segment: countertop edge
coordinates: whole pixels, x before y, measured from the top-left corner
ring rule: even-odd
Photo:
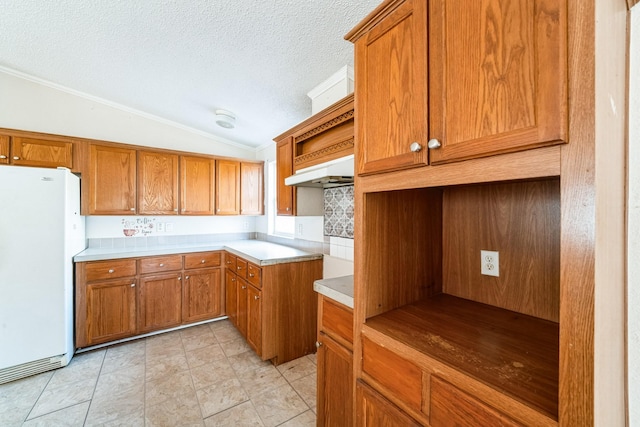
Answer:
[[[345,276],[334,278],[318,280],[314,281],[314,291],[342,304],[352,309],[354,308],[353,285],[353,275],[349,276]]]

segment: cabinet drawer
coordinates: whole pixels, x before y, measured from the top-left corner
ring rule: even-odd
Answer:
[[[463,427],[466,426],[472,427],[479,426],[497,426],[514,427],[522,425],[463,391],[436,376],[431,376],[430,411],[430,423],[432,427],[444,427],[454,425]]]
[[[221,264],[221,252],[202,252],[204,253],[199,253],[184,255],[184,269],[190,269],[212,267],[219,267]]]
[[[236,265],[237,257],[227,252],[225,252],[225,267],[231,270],[235,273],[236,269]]]
[[[136,275],[136,259],[124,259],[122,260],[111,260],[90,262],[86,263],[86,281],[91,281],[117,278]]]
[[[351,309],[341,304],[337,303],[326,297],[322,297],[321,308],[321,321],[320,330],[332,336],[341,338],[343,340],[352,345],[353,343],[353,315]]]
[[[246,279],[247,277],[247,272],[248,262],[242,258],[238,257],[236,261],[236,272],[238,276],[243,278]]]
[[[379,345],[364,336],[362,341],[363,351],[363,359],[362,361],[363,371],[379,384],[388,390],[391,394],[399,399],[413,409],[421,413],[422,410],[422,371],[419,367],[388,349]]]
[[[249,263],[247,263],[247,279],[250,283],[259,288],[261,288],[261,268],[253,264]]]
[[[170,255],[168,256],[164,256],[144,258],[140,259],[140,274],[154,273],[159,272],[178,270],[182,268],[182,255]]]

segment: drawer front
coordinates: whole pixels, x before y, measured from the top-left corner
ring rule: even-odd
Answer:
[[[388,349],[377,344],[364,336],[362,341],[363,349],[363,371],[378,383],[387,389],[395,396],[418,412],[422,412],[422,371],[419,367]]]
[[[247,280],[253,285],[259,288],[261,288],[261,268],[253,264],[249,263],[247,263]]]
[[[453,425],[458,426],[497,426],[514,427],[522,425],[463,391],[436,376],[431,376],[430,411],[430,423],[432,427],[444,427]]]
[[[247,278],[247,272],[248,262],[242,258],[238,257],[236,263],[236,271],[237,275],[245,279]]]
[[[86,263],[86,281],[90,281],[110,279],[131,276],[135,276],[137,272],[135,259],[123,259],[121,260],[113,260],[89,262]]]
[[[329,335],[339,337],[352,345],[353,343],[353,314],[351,309],[326,297],[322,297],[322,312],[320,329]]]
[[[201,253],[197,253],[184,255],[184,268],[187,269],[203,268],[212,267],[217,267],[221,266],[221,252],[205,252]]]
[[[225,267],[231,270],[236,271],[236,265],[237,257],[227,252],[225,252]]]
[[[178,270],[182,269],[182,255],[171,255],[169,256],[164,256],[144,258],[140,259],[140,273],[142,274],[153,273]]]

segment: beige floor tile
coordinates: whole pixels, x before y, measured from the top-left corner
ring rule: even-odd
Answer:
[[[316,427],[316,416],[314,412],[310,411],[306,411],[298,416],[280,425],[280,427]]]
[[[99,399],[108,398],[112,396],[117,396],[126,393],[130,395],[134,393],[144,393],[145,369],[145,365],[136,365],[126,367],[120,370],[101,374],[98,380],[94,394],[93,399]]]
[[[29,415],[28,419],[32,419],[45,414],[62,409],[90,400],[93,394],[96,384],[97,378],[87,378],[89,379],[66,383],[60,383],[52,386],[53,379],[47,386],[37,401]]]
[[[238,374],[238,376],[244,388],[251,397],[253,397],[272,389],[287,385],[287,382],[278,370],[273,365],[263,367],[252,370],[247,370]]]
[[[239,374],[247,370],[252,370],[263,367],[268,366],[272,366],[272,363],[269,361],[263,361],[253,350],[250,350],[234,355],[228,358],[234,370]]]
[[[49,386],[50,387],[77,381],[92,379],[96,380],[101,370],[106,350],[96,350],[90,352],[82,353],[74,356],[69,364],[65,367],[55,370]]]
[[[309,408],[290,385],[287,384],[277,388],[272,389],[252,398],[252,402],[256,410],[266,427],[274,427],[303,413],[309,410]]]
[[[309,407],[314,411],[316,407],[317,381],[317,377],[315,373],[306,377],[300,378],[295,381],[291,382],[291,385],[302,398]]]
[[[105,357],[102,368],[101,374],[112,372],[116,370],[124,369],[133,366],[144,365],[146,360],[146,346],[144,340],[137,340],[110,347],[108,348]]]
[[[86,426],[121,425],[143,425],[145,412],[144,391],[138,391],[134,394],[131,389],[112,396],[105,396],[101,399],[95,398],[92,400],[87,417]]]
[[[195,391],[189,371],[183,371],[178,373],[147,382],[145,394],[145,402],[147,406],[152,406],[181,395],[191,394]]]
[[[0,385],[0,426],[6,427],[21,426],[24,420],[26,419],[34,405],[52,377],[54,373],[52,370],[41,374],[8,383]]]
[[[242,336],[238,330],[230,323],[227,323],[222,326],[216,328],[212,328],[213,331],[216,338],[219,343],[223,343],[237,340],[242,338]]]
[[[261,420],[251,402],[247,401],[231,408],[214,415],[204,420],[206,427],[260,427],[264,426]]]
[[[317,365],[317,353],[313,353],[305,356],[306,357],[315,365]]]
[[[237,379],[231,379],[213,384],[197,391],[197,396],[202,412],[203,417],[208,417],[235,406],[248,400],[248,396]]]
[[[224,352],[227,357],[229,357],[246,352],[246,351],[250,351],[250,347],[243,337],[241,337],[231,341],[220,342],[220,345]]]
[[[171,332],[163,333],[146,338],[145,342],[146,346],[146,352],[149,353],[157,353],[155,352],[163,353],[172,348],[182,348],[182,342],[180,334],[180,331],[173,331]]]
[[[305,377],[316,372],[316,365],[311,362],[307,357],[300,357],[300,358],[287,362],[278,366],[277,369],[280,371],[287,381],[292,382],[300,378]]]
[[[53,426],[60,427],[71,427],[82,426],[85,420],[89,408],[90,402],[84,402],[79,404],[50,413],[28,421],[23,424],[23,427],[49,427]]]
[[[219,344],[215,344],[209,346],[189,351],[186,351],[186,355],[187,361],[189,365],[192,369],[199,366],[211,363],[218,360],[227,358]]]
[[[162,357],[147,359],[146,370],[146,380],[150,381],[163,378],[189,369],[184,351],[180,353],[172,354],[168,354]]]
[[[236,374],[229,362],[226,358],[216,360],[211,363],[194,368],[193,367],[190,371],[196,391],[212,384],[227,380],[236,378]]]
[[[161,427],[204,426],[203,417],[194,392],[178,396],[159,404],[147,407],[145,413],[145,426],[150,427]]]
[[[207,328],[207,332],[196,335],[184,336],[182,338],[183,344],[185,351],[189,351],[213,345],[219,343],[211,330]]]
[[[213,332],[211,328],[208,323],[197,325],[182,329],[179,331],[181,336],[183,340],[186,338],[190,338],[195,336],[206,335],[212,334]]]

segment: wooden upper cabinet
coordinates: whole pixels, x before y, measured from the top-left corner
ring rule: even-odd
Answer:
[[[185,215],[214,215],[214,199],[215,191],[214,187],[215,173],[215,161],[210,158],[187,156],[180,156],[180,214]]]
[[[0,135],[0,164],[8,164],[9,162],[9,136],[4,135]]]
[[[232,160],[216,160],[216,214],[221,215],[238,215],[240,212],[240,162]]]
[[[90,148],[89,183],[89,200],[88,215],[130,215],[136,212],[136,149],[91,144]]]
[[[178,213],[178,156],[175,154],[140,150],[138,153],[138,213],[146,215],[165,215]]]
[[[429,5],[429,35],[430,137],[438,140],[442,147],[430,150],[431,162],[436,163],[502,153],[567,141],[567,0],[525,0],[514,2],[455,2],[440,0],[430,0]]]
[[[27,137],[11,136],[11,150],[10,163],[14,165],[52,168],[59,167],[73,168],[73,142],[61,140],[51,140]]]
[[[400,2],[388,2],[374,18],[361,24],[345,37],[355,43],[355,56],[356,68],[355,85],[357,118],[356,123],[356,170],[359,175],[428,165],[427,131],[427,5],[425,0],[409,0],[396,5]]]
[[[289,186],[285,185],[284,179],[293,174],[293,137],[289,137],[277,142],[276,161],[277,168],[276,173],[277,184],[276,188],[277,192],[277,215],[282,215],[289,216],[296,215],[296,187]]]
[[[241,162],[240,167],[241,175],[240,196],[241,215],[263,215],[263,167],[263,163],[255,163]]]

